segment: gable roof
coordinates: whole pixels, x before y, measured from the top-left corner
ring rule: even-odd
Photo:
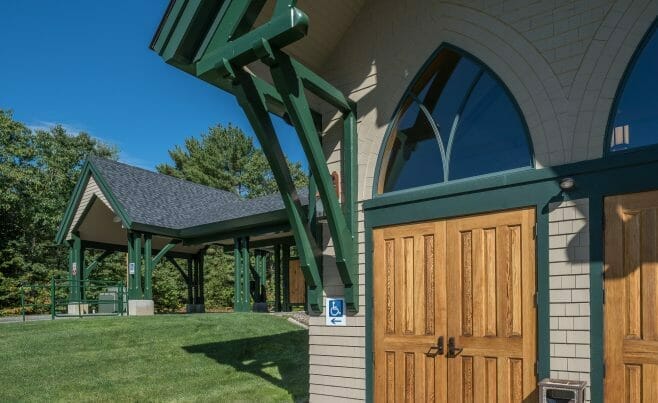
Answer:
[[[277,193],[252,199],[243,199],[233,193],[165,175],[115,161],[93,156],[89,156],[73,195],[57,236],[57,241],[61,243],[73,221],[67,218],[79,205],[79,189],[83,189],[89,175],[94,177],[110,201],[127,228],[146,227],[153,229],[172,230],[163,235],[181,234],[181,230],[245,218],[266,213],[284,212],[285,208],[281,195]],[[300,189],[299,196],[303,205],[308,205],[308,193],[306,189]]]

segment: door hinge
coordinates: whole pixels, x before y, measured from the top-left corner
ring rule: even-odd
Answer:
[[[533,239],[536,239],[537,237],[537,226],[535,223],[533,226]]]
[[[602,304],[605,304],[606,302],[606,291],[604,287],[602,290]]]
[[[539,297],[539,293],[537,292],[538,293],[534,293],[534,306],[537,307],[538,307],[539,303],[538,299]]]
[[[371,353],[372,359],[372,363],[374,369],[376,365],[375,357],[375,354],[373,350]]]
[[[534,366],[534,372],[537,377],[539,376],[538,367],[539,369],[538,362],[539,361],[535,361]]]
[[[604,379],[606,376],[606,370],[607,364],[606,366],[606,362],[604,359],[603,364],[603,368],[602,375]]]

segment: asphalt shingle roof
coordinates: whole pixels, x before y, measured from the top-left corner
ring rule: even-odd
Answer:
[[[99,172],[107,184],[117,201],[122,204],[132,221],[165,228],[181,229],[246,217],[286,209],[279,193],[256,198],[243,200],[233,193],[217,189],[106,159],[90,156],[89,160]],[[303,205],[308,204],[308,192],[304,189],[298,192]]]

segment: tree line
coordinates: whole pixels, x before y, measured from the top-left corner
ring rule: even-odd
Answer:
[[[15,312],[20,305],[20,285],[25,284],[46,284],[51,277],[66,278],[68,270],[68,248],[54,243],[54,237],[87,154],[118,160],[118,147],[106,144],[84,132],[70,134],[61,124],[46,130],[33,130],[14,119],[11,111],[0,110],[0,312]],[[252,198],[276,192],[277,187],[264,154],[241,129],[232,125],[216,125],[198,137],[187,137],[182,145],[176,145],[168,152],[171,160],[157,165],[156,170],[161,173],[235,193],[244,198]],[[221,248],[209,247],[205,261],[205,288],[206,306],[211,309],[231,306],[233,298],[233,258],[221,252]],[[156,309],[163,311],[173,311],[183,307],[187,297],[187,287],[177,270],[167,262],[159,264],[153,274],[153,290]],[[102,262],[92,273],[90,280],[125,280],[125,256],[115,254]],[[289,163],[295,184],[300,188],[308,185],[308,178],[300,163]]]

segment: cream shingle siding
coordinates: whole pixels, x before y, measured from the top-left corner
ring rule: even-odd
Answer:
[[[536,1],[473,1],[451,2],[431,1],[369,0],[363,7],[320,73],[358,104],[358,136],[359,200],[371,199],[377,159],[388,124],[402,95],[418,71],[441,43],[449,43],[470,53],[492,69],[506,85],[519,105],[530,131],[537,167],[545,167],[595,158],[602,156],[606,124],[616,90],[632,54],[658,13],[658,0],[630,1],[576,0]],[[310,329],[311,401],[333,401],[365,398],[365,347],[359,339],[364,339],[365,307],[363,298],[358,316],[348,318],[349,327],[339,330],[326,330],[323,317],[312,318]],[[578,259],[560,281],[559,287],[551,290],[556,296],[567,290],[571,298],[563,308],[554,302],[551,325],[572,339],[564,343],[551,339],[552,364],[566,363],[566,370],[553,369],[552,374],[589,379],[588,354],[584,346],[589,324],[587,269],[587,256],[582,255],[584,248],[576,248]],[[335,110],[324,114],[324,142],[330,170],[339,170],[340,127]],[[324,264],[326,295],[342,295],[342,288],[333,262],[331,241],[326,243]],[[362,296],[365,268],[363,214],[359,206],[359,252],[361,291]],[[556,247],[550,251],[554,255],[572,252]],[[559,261],[551,262],[551,274],[559,270]],[[557,286],[559,274],[555,274],[552,285]]]
[[[549,204],[549,275],[550,329],[550,365],[552,378],[575,380],[590,381],[590,316],[589,297],[590,293],[589,248],[589,199],[578,199],[580,200]],[[589,400],[589,387],[586,394]]]
[[[108,209],[113,210],[110,204],[105,196],[92,176],[90,176],[77,208],[67,235],[66,239],[70,239],[72,234],[71,233],[72,229],[75,228],[83,213],[87,207],[91,200],[93,195],[94,195],[102,201]]]

